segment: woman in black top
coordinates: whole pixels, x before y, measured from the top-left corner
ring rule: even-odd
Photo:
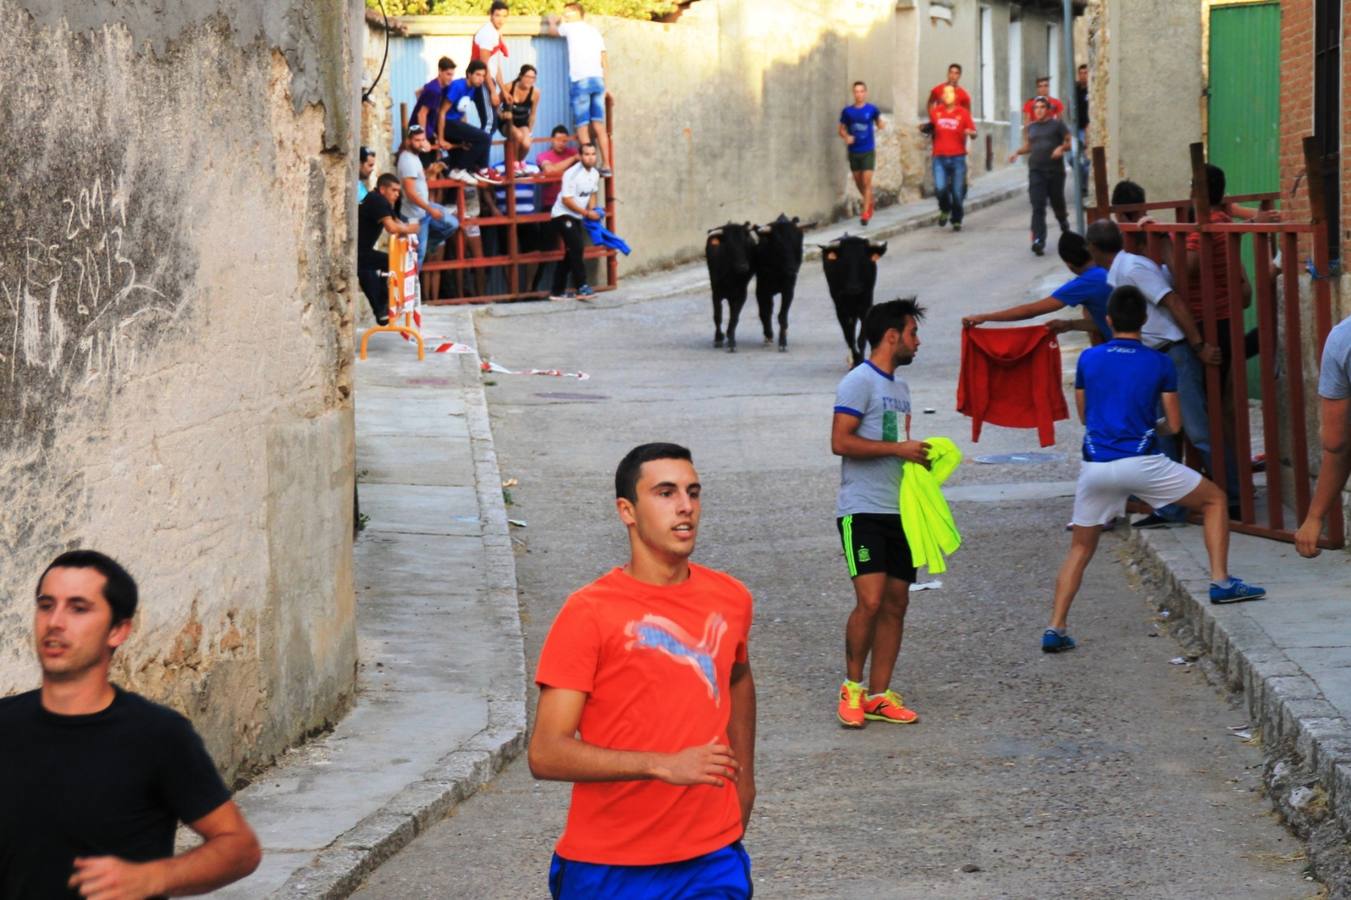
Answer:
[[[516,143],[516,158],[518,165],[523,163],[531,148],[535,118],[539,105],[540,93],[536,87],[537,71],[533,65],[526,64],[521,67],[515,80],[508,85],[503,93],[500,120],[500,127],[503,135]]]

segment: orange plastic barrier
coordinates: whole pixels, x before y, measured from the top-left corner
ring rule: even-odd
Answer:
[[[415,238],[403,235],[392,235],[389,241],[388,270],[388,324],[375,326],[366,330],[362,336],[359,355],[362,360],[367,359],[367,345],[372,335],[382,332],[394,332],[416,341],[418,361],[424,360],[424,346],[420,328],[420,289]]]

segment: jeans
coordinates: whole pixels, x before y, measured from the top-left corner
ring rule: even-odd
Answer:
[[[933,165],[935,185],[940,212],[950,215],[953,224],[960,224],[963,219],[963,203],[966,191],[966,167],[967,159],[965,155],[956,156],[934,156]]]
[[[488,167],[491,144],[491,135],[481,129],[461,121],[445,121],[442,138],[451,143],[468,143],[468,149],[458,148],[449,151],[447,162],[451,169],[464,169],[473,173]]]
[[[1047,169],[1029,168],[1029,193],[1032,205],[1031,227],[1033,242],[1045,246],[1047,234],[1046,219],[1046,206],[1049,201],[1062,232],[1070,230],[1067,215],[1064,190],[1066,172],[1063,163],[1055,159],[1056,167]]]
[[[1201,455],[1206,468],[1213,474],[1205,380],[1205,365],[1185,341],[1176,341],[1165,352],[1173,362],[1178,374],[1178,395],[1183,421],[1183,432]],[[1232,446],[1226,448],[1226,491],[1231,501],[1236,501],[1239,492],[1237,470]],[[1181,443],[1175,435],[1159,437],[1159,447],[1173,461],[1181,461]],[[1163,518],[1179,520],[1185,517],[1185,511],[1175,503],[1155,511]],[[1160,403],[1159,414],[1163,414]]]
[[[602,78],[593,77],[570,82],[570,99],[573,112],[575,125],[580,126],[588,124],[593,121],[600,122],[605,119],[605,86]]]
[[[441,211],[443,216],[439,221],[429,214],[424,215],[419,222],[418,265],[420,269],[428,253],[448,240],[458,227],[458,221],[448,208],[434,203],[427,204]]]
[[[1090,184],[1089,178],[1090,162],[1088,147],[1086,142],[1087,132],[1087,128],[1080,128],[1077,133],[1079,158],[1078,162],[1082,175],[1082,184],[1085,191],[1087,190]]]
[[[552,295],[559,296],[566,290],[569,274],[577,288],[586,284],[586,274],[583,256],[582,232],[584,227],[581,219],[572,216],[564,215],[553,218],[552,222],[555,230],[562,240],[565,250],[565,259],[555,267],[552,283]]]

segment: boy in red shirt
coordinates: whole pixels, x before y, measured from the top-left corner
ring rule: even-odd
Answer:
[[[946,81],[935,86],[931,90],[928,100],[927,105],[930,110],[944,103],[943,94],[946,88],[951,87],[955,92],[955,102],[970,113],[971,102],[969,93],[958,84],[962,74],[962,66],[957,63],[951,63],[948,68]]]
[[[630,536],[631,559],[567,598],[544,643],[535,677],[541,692],[527,758],[535,778],[575,782],[565,830],[556,847],[548,881],[553,898],[708,896],[750,898],[750,860],[740,842],[754,801],[755,691],[746,648],[753,608],[750,592],[731,576],[691,563],[700,515],[700,485],[688,450],[675,444],[645,444],[627,453],[616,471],[617,511]]]
[[[963,203],[966,190],[966,139],[978,135],[969,110],[957,105],[956,87],[947,85],[942,88],[941,103],[930,107],[930,118],[933,129],[933,162],[935,185],[940,211],[939,227],[946,225],[950,215],[953,231],[960,231],[963,218]]]

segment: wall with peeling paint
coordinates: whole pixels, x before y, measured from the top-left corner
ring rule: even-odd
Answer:
[[[41,2],[0,0],[0,155],[7,161],[0,199],[0,477],[8,505],[0,524],[0,695],[29,689],[38,683],[29,627],[35,579],[54,553],[80,545],[104,550],[125,563],[142,586],[142,604],[132,639],[116,656],[115,680],[189,714],[227,775],[243,774],[343,712],[354,685],[355,653],[352,559],[353,437],[351,383],[352,148],[359,0]]]

